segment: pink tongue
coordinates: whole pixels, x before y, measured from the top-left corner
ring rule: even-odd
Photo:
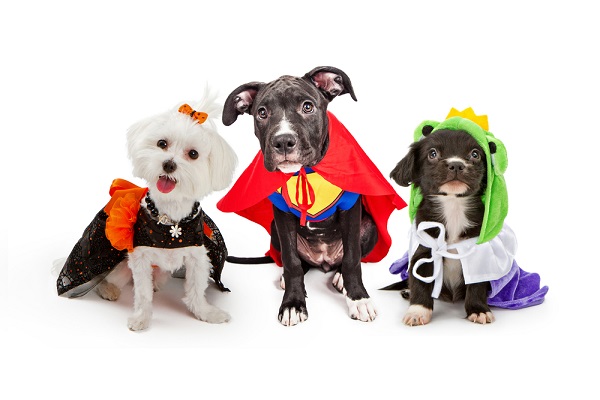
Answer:
[[[158,190],[163,193],[168,193],[174,189],[176,185],[176,182],[164,176],[161,176],[158,181],[156,185]]]

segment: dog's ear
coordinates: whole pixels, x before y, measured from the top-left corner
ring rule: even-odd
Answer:
[[[349,93],[354,101],[357,101],[356,97],[354,93],[350,79],[343,71],[334,67],[324,66],[317,67],[305,74],[303,78],[315,85],[330,102],[337,96]]]
[[[235,89],[227,98],[225,102],[222,117],[222,121],[224,125],[228,126],[234,123],[239,115],[246,113],[250,114],[252,105],[257,94],[264,85],[262,82],[251,82],[242,85]]]
[[[129,127],[126,134],[127,142],[127,149],[128,157],[132,160],[135,168],[136,162],[134,161],[138,154],[138,150],[144,147],[141,144],[146,136],[144,132],[153,124],[162,124],[165,120],[164,114],[156,116],[148,117],[135,123]],[[134,175],[138,173],[134,171]]]
[[[237,155],[229,144],[218,134],[214,134],[211,145],[211,150],[208,159],[212,190],[216,191],[224,189],[232,182],[234,172],[237,165]]]
[[[418,155],[418,143],[413,143],[405,157],[399,161],[395,168],[391,171],[390,176],[395,182],[401,186],[408,187],[411,183],[415,183],[415,180],[419,175],[417,159]]]
[[[433,131],[434,127],[431,125],[427,125],[429,124],[422,126],[421,131],[422,135],[426,137],[427,136]]]

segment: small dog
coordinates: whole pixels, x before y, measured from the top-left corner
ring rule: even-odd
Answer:
[[[206,98],[193,108],[185,104],[163,113],[143,120],[131,126],[127,133],[128,155],[133,165],[133,174],[147,182],[148,189],[140,188],[121,180],[113,184],[111,201],[84,233],[84,238],[95,238],[92,244],[92,253],[96,253],[102,268],[96,269],[94,283],[98,281],[97,292],[105,299],[116,301],[124,284],[133,278],[134,292],[134,311],[128,322],[129,329],[136,331],[146,329],[151,321],[153,293],[170,273],[185,269],[184,287],[185,291],[184,303],[194,316],[201,320],[212,323],[222,323],[230,320],[230,315],[207,301],[205,294],[211,272],[211,258],[206,243],[207,216],[200,207],[200,200],[212,192],[226,188],[232,180],[237,158],[231,147],[218,133],[214,119],[221,111],[214,94],[207,93]],[[72,252],[58,280],[59,289],[70,283],[81,258],[88,254],[90,245],[83,238]],[[128,193],[116,199],[119,194]]]
[[[247,113],[254,118],[254,132],[260,143],[260,150],[255,159],[228,193],[218,204],[220,211],[235,212],[262,225],[271,235],[270,255],[283,269],[280,285],[285,291],[278,316],[279,321],[286,326],[292,326],[308,319],[305,296],[304,275],[310,268],[320,268],[325,271],[336,270],[332,285],[345,295],[350,318],[371,322],[378,314],[362,282],[361,273],[361,261],[378,261],[386,255],[391,242],[387,229],[387,220],[392,210],[403,208],[405,204],[343,126],[327,109],[330,102],[339,95],[348,94],[356,100],[350,78],[342,71],[333,67],[317,67],[300,77],[286,75],[268,83],[252,82],[241,85],[230,94],[225,102],[222,122],[228,126],[234,123],[239,115]]]
[[[470,321],[482,324],[493,322],[494,317],[487,303],[489,281],[465,284],[461,260],[455,257],[457,250],[452,246],[461,241],[475,241],[480,234],[485,212],[485,205],[481,198],[487,187],[487,165],[486,152],[472,135],[463,130],[441,129],[433,131],[432,125],[424,125],[422,129],[423,138],[411,145],[408,153],[390,173],[390,177],[401,186],[412,186],[420,190],[422,197],[414,218],[413,238],[418,236],[429,242],[442,243],[439,249],[443,255],[443,267],[435,264],[432,246],[411,244],[414,253],[410,259],[408,282],[410,305],[403,319],[404,323],[411,326],[430,323],[437,290],[440,300],[455,302],[464,299],[467,316]],[[495,143],[489,143],[491,153],[495,152]],[[443,275],[443,280],[433,279]]]

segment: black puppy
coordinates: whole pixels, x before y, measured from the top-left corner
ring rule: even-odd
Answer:
[[[479,235],[484,215],[485,207],[481,199],[486,187],[487,168],[485,152],[471,135],[461,130],[439,130],[432,133],[433,127],[425,125],[422,132],[424,137],[411,145],[408,153],[391,172],[390,177],[401,186],[408,186],[412,183],[420,189],[423,197],[415,216],[415,227],[424,222],[432,222],[420,227],[432,238],[438,238],[442,232],[449,247],[453,244]],[[411,326],[426,324],[431,320],[434,302],[432,295],[434,284],[433,277],[441,272],[444,280],[439,293],[439,299],[452,302],[464,299],[467,316],[470,321],[484,324],[495,320],[487,302],[487,295],[489,288],[489,282],[465,284],[460,260],[453,257],[454,250],[448,250],[448,254],[443,259],[443,271],[435,271],[433,262],[424,259],[432,260],[432,252],[430,248],[419,244],[410,260],[408,282],[410,306],[403,319],[404,323]],[[418,273],[423,279],[415,277],[412,270],[418,267]]]
[[[269,83],[252,82],[241,85],[228,96],[224,105],[223,122],[226,126],[234,123],[239,115],[247,113],[254,117],[254,131],[260,143],[260,151],[254,162],[242,175],[231,190],[218,204],[220,211],[234,211],[264,226],[271,233],[271,249],[281,256],[279,262],[283,267],[281,285],[285,292],[279,312],[279,319],[282,324],[290,326],[306,320],[308,316],[305,297],[304,275],[310,267],[336,271],[333,281],[334,288],[345,294],[351,318],[371,322],[376,316],[376,310],[363,284],[361,274],[361,259],[374,253],[380,259],[388,249],[378,250],[378,242],[388,240],[387,229],[383,234],[379,228],[381,218],[374,218],[366,209],[369,201],[359,186],[371,180],[390,200],[385,221],[394,208],[402,208],[404,204],[384,178],[373,173],[377,170],[371,162],[366,174],[362,165],[351,166],[356,160],[352,154],[357,153],[355,141],[336,118],[326,110],[328,105],[336,96],[347,94],[356,99],[349,77],[342,71],[333,67],[318,67],[301,77],[283,76]],[[257,218],[249,217],[246,208],[254,207],[257,202],[262,207]],[[340,178],[340,171],[351,168],[352,178]],[[265,191],[264,198],[254,198],[256,191]],[[355,164],[370,163],[364,155]],[[336,151],[344,151],[343,155],[335,155]],[[332,131],[343,131],[332,136]]]

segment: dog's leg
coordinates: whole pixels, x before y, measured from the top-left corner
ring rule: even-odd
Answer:
[[[430,322],[432,317],[434,301],[432,295],[433,283],[426,283],[421,281],[412,274],[412,269],[416,261],[422,258],[427,258],[431,257],[431,251],[423,246],[419,247],[411,259],[408,282],[410,291],[409,298],[410,305],[403,318],[403,322],[407,325],[412,326],[424,325]],[[419,274],[424,277],[430,277],[433,273],[433,263],[425,263],[419,269]]]
[[[152,279],[153,269],[152,264],[146,254],[145,249],[138,248],[129,254],[128,265],[132,273],[134,288],[134,310],[133,314],[128,321],[128,326],[130,330],[135,331],[146,329],[148,327],[152,314],[153,284],[153,277]]]
[[[275,221],[272,221],[271,226],[271,241],[274,248],[281,252],[281,246],[279,241],[279,237],[275,223]],[[311,265],[304,260],[300,258],[302,268],[305,274],[311,269]],[[285,291],[285,286],[284,273],[282,272],[279,283],[281,289]],[[297,246],[297,241],[296,244]]]
[[[308,318],[306,303],[306,292],[304,282],[304,271],[302,267],[302,263],[297,250],[297,232],[296,227],[298,224],[297,218],[290,213],[285,213],[274,207],[274,219],[276,231],[271,234],[277,234],[277,239],[281,253],[283,267],[284,293],[282,303],[279,310],[278,317],[279,321],[286,326],[292,326],[304,321]]]
[[[205,296],[205,292],[209,284],[210,268],[210,262],[205,246],[190,248],[190,254],[185,256],[184,263],[186,266],[186,274],[184,284],[185,296],[183,300],[189,310],[200,320],[211,323],[221,323],[229,321],[231,318],[228,313],[213,305],[208,302]]]
[[[170,272],[164,270],[157,266],[153,267],[153,291],[156,292],[160,290],[164,285],[171,277],[171,273],[168,273]]]
[[[313,267],[305,261],[301,259],[301,264],[305,275],[311,268]],[[282,273],[280,277],[280,288],[284,290],[285,290],[285,285],[284,274]]]
[[[116,301],[119,297],[122,289],[132,278],[131,270],[127,265],[127,260],[124,260],[116,266],[108,276],[98,284],[96,291],[101,298],[111,301]]]
[[[360,237],[361,259],[362,259],[371,252],[378,240],[378,233],[376,225],[371,216],[362,207],[362,216],[360,228]],[[332,284],[338,292],[343,293],[344,286],[342,274],[340,265],[332,280]]]
[[[466,285],[465,304],[465,308],[468,320],[475,323],[484,324],[494,322],[495,319],[493,314],[487,303],[487,295],[489,288],[489,283],[487,282],[471,284]]]
[[[346,297],[349,315],[353,319],[357,319],[366,322],[372,321],[376,318],[377,314],[375,307],[366,290],[362,281],[361,260],[361,222],[362,206],[360,198],[353,207],[348,210],[341,211],[339,217],[344,251],[342,261],[341,271],[343,282],[343,292]]]

